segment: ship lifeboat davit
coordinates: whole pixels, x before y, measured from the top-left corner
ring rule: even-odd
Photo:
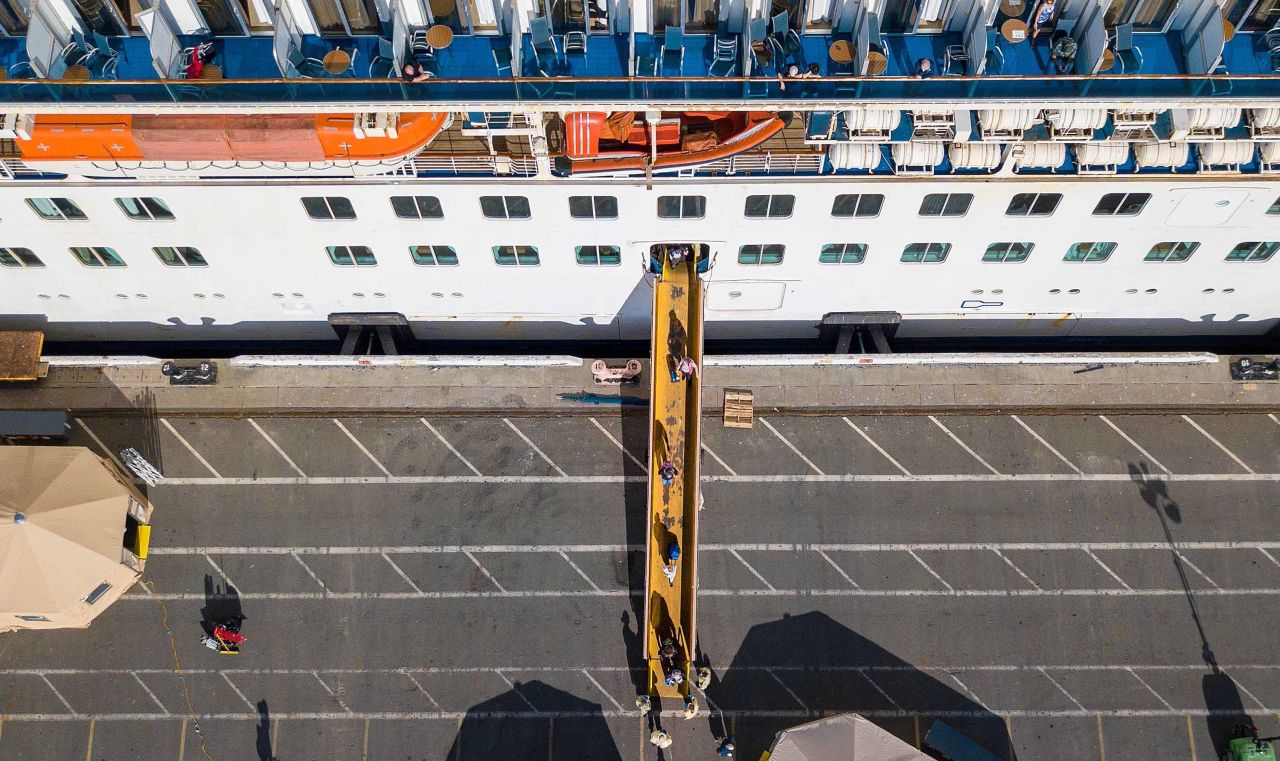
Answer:
[[[37,115],[29,139],[16,140],[24,162],[56,161],[61,162],[181,161],[376,162],[406,158],[423,150],[452,122],[448,112],[401,114],[392,119],[392,130],[381,124],[378,130],[361,129],[355,114],[285,115]]]
[[[642,171],[650,163],[654,172],[691,168],[729,157],[756,147],[783,129],[790,120],[790,113],[754,112],[664,112],[658,121],[649,123],[634,112],[571,112],[564,117],[565,133],[563,154],[557,158],[556,167],[561,174],[576,175]]]

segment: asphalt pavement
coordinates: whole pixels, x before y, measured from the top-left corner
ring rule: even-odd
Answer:
[[[110,453],[135,446],[167,476],[150,494],[157,507],[146,579],[86,630],[0,634],[0,759],[202,759],[268,760],[655,759],[635,705],[643,541],[646,416],[603,410],[596,417],[160,417],[145,414],[77,417],[72,442]],[[1246,722],[1280,734],[1279,532],[1280,419],[1268,414],[1182,415],[759,417],[750,431],[705,421],[698,650],[716,673],[699,717],[686,721],[669,705],[660,720],[676,740],[665,759],[713,758],[718,736],[736,734],[740,758],[756,760],[778,730],[832,712],[857,711],[916,745],[937,720],[956,726],[1002,759],[1085,761],[1127,758],[1213,760],[1235,725]],[[244,613],[245,652],[223,657],[199,646],[201,615]]]

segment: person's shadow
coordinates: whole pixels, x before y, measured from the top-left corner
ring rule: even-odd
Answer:
[[[600,705],[536,680],[528,682],[516,682],[510,690],[473,706],[466,712],[449,753],[443,758],[491,759],[495,761],[545,761],[549,759],[579,759],[594,761],[622,761],[621,757]]]
[[[1146,462],[1129,463],[1128,469],[1131,479],[1138,485],[1140,495],[1147,506],[1153,510],[1159,521],[1194,624],[1200,638],[1201,656],[1209,670],[1202,678],[1202,693],[1207,714],[1206,721],[1209,736],[1215,749],[1220,753],[1225,752],[1229,739],[1238,736],[1240,727],[1254,727],[1253,721],[1244,708],[1238,685],[1220,666],[1209,641],[1197,603],[1195,591],[1189,580],[1185,564],[1174,539],[1171,524],[1180,524],[1182,520],[1182,508],[1169,494],[1167,481],[1152,474]]]
[[[706,688],[714,740],[734,733],[738,758],[757,759],[768,749],[779,731],[831,713],[860,712],[881,728],[904,739],[910,737],[911,714],[921,715],[921,737],[933,726],[931,716],[946,715],[945,722],[1000,759],[1017,761],[1004,719],[930,673],[924,672],[822,613],[815,611],[752,626],[727,669]],[[730,726],[723,714],[736,717]]]
[[[267,702],[264,698],[257,703],[257,708],[259,719],[255,728],[256,732],[255,747],[259,761],[278,761],[273,752],[271,736],[271,721]]]
[[[229,584],[220,584],[215,581],[212,575],[206,574],[204,578],[204,593],[205,599],[204,606],[201,610],[202,622],[207,634],[212,634],[211,622],[224,623],[231,621],[241,621],[246,618],[243,613],[239,594],[235,587]]]

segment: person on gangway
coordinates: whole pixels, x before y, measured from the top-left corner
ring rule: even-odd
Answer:
[[[672,374],[672,381],[677,383],[683,380],[690,380],[698,375],[698,367],[696,362],[689,356],[683,356],[677,364],[675,369]]]
[[[678,568],[678,562],[680,555],[680,550],[678,541],[673,539],[668,546],[666,552],[662,569],[663,574],[668,580],[670,585],[674,586],[675,579]]]
[[[664,486],[669,486],[673,484],[678,473],[676,468],[670,460],[664,460],[659,469],[659,474],[661,482]]]

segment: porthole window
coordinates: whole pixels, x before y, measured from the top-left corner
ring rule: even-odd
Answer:
[[[495,219],[529,219],[531,215],[528,199],[522,196],[481,196],[480,201],[481,210],[484,218]]]
[[[1027,260],[1034,246],[1032,242],[1000,242],[990,244],[982,256],[982,262],[1022,262]]]
[[[1102,196],[1092,213],[1101,216],[1131,216],[1138,215],[1143,209],[1152,196],[1148,193],[1109,193]]]
[[[304,208],[311,219],[320,220],[355,220],[356,216],[351,202],[346,197],[329,197],[303,197],[301,201]]]
[[[783,218],[790,217],[794,207],[795,195],[749,195],[745,201],[744,216],[748,218]]]
[[[164,265],[174,267],[207,267],[207,262],[197,249],[190,247],[153,247],[153,251]]]
[[[504,246],[493,246],[492,251],[496,263],[501,266],[537,266],[540,262],[538,250],[535,246],[515,245],[508,245]]]
[[[1280,242],[1240,242],[1227,255],[1225,260],[1229,262],[1259,262],[1266,261],[1273,257],[1280,248]]]
[[[1063,195],[1056,193],[1020,193],[1014,195],[1006,211],[1006,215],[1010,216],[1037,217],[1053,215]]]
[[[904,248],[900,261],[906,263],[941,263],[945,260],[951,248],[951,243],[911,243]]]
[[[1144,257],[1144,261],[1153,262],[1180,262],[1188,260],[1197,249],[1200,244],[1196,242],[1162,242],[1154,245]]]
[[[835,196],[831,213],[832,217],[858,217],[871,218],[879,215],[883,204],[884,196],[880,194],[840,194]]]
[[[823,245],[820,253],[819,262],[823,264],[859,264],[863,262],[868,248],[867,244],[859,243],[832,243]]]
[[[966,214],[972,202],[973,194],[959,193],[946,194],[937,193],[926,195],[921,204],[918,215],[929,217],[962,216]]]
[[[442,245],[419,245],[408,247],[414,264],[425,266],[456,266],[459,262],[456,250],[452,246]]]
[[[28,248],[0,248],[0,266],[11,268],[41,268],[46,265]]]
[[[331,261],[335,264],[341,266],[373,266],[377,264],[376,259],[371,249],[366,246],[327,246],[326,250]]]
[[[611,266],[621,264],[621,252],[619,246],[607,245],[584,245],[575,247],[575,257],[578,264],[586,266]]]
[[[66,198],[27,198],[26,203],[41,218],[52,221],[83,221],[88,219],[81,209],[72,201]]]
[[[700,219],[705,217],[706,205],[706,196],[660,196],[657,200],[657,217],[665,219]]]
[[[82,264],[89,267],[123,267],[127,265],[114,249],[109,247],[71,247],[70,251],[77,260]]]
[[[1117,246],[1116,242],[1082,242],[1071,245],[1062,260],[1070,262],[1085,262],[1106,261],[1111,255]]]
[[[161,199],[153,197],[121,197],[114,200],[129,219],[144,221],[169,221],[175,218],[171,210]]]
[[[783,260],[786,246],[779,244],[751,244],[740,247],[737,258],[738,264],[749,265],[773,265],[780,264]]]
[[[617,219],[618,213],[617,198],[613,196],[570,196],[568,201],[569,205],[570,216],[575,219]]]
[[[390,201],[391,206],[398,219],[440,219],[444,217],[441,203],[436,196],[391,196]]]

